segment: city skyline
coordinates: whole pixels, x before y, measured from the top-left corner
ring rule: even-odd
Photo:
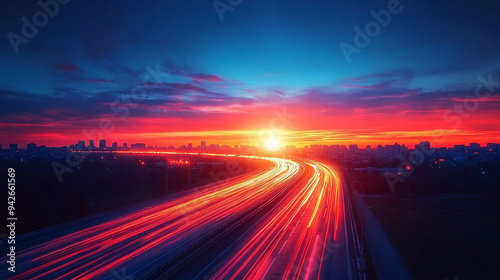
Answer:
[[[281,150],[289,148],[298,149],[308,148],[309,149],[337,149],[339,148],[351,151],[353,150],[375,150],[378,148],[396,147],[411,149],[424,145],[428,147],[427,150],[431,148],[441,148],[464,149],[468,147],[472,150],[489,149],[493,152],[498,152],[498,147],[500,143],[492,142],[484,144],[475,142],[467,143],[459,143],[444,147],[442,146],[433,146],[431,142],[426,140],[412,145],[408,145],[395,142],[392,144],[381,144],[361,146],[354,143],[346,145],[338,144],[312,144],[303,146],[287,145],[272,146],[266,145],[257,146],[251,145],[232,145],[216,143],[210,143],[206,141],[200,141],[199,145],[195,145],[191,142],[179,145],[151,145],[139,142],[135,143],[129,142],[123,142],[122,145],[118,145],[118,142],[112,142],[111,146],[106,144],[107,139],[100,139],[98,147],[94,146],[94,140],[89,140],[88,145],[85,145],[86,141],[80,140],[73,144],[69,144],[62,146],[56,146],[38,145],[37,143],[31,142],[26,145],[26,149],[41,147],[57,148],[60,147],[74,147],[75,151],[94,150],[100,150],[125,149],[129,150],[140,149],[154,149],[158,148],[163,149],[167,148],[174,149],[184,149],[188,150],[192,149],[205,150],[209,150],[215,148],[224,148],[236,149],[244,147],[263,148],[270,150]],[[23,147],[16,143],[10,143],[7,145],[0,145],[0,148],[7,149],[23,149]]]

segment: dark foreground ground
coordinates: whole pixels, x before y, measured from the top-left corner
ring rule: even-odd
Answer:
[[[408,266],[415,279],[445,279],[454,280],[477,279],[500,279],[500,271],[497,266],[500,261],[500,191],[476,194],[439,194],[404,196],[388,195],[365,197],[366,201],[378,217]]]

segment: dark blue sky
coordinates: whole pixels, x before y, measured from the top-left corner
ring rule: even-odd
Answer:
[[[330,104],[356,107],[360,94],[365,97],[390,95],[399,96],[410,92],[424,95],[432,106],[446,98],[444,102],[431,110],[443,110],[454,100],[470,93],[478,83],[477,76],[500,72],[500,3],[492,1],[400,1],[401,12],[392,16],[390,22],[358,53],[351,55],[349,64],[339,46],[343,42],[354,45],[355,27],[363,29],[373,18],[370,12],[385,9],[391,1],[257,1],[243,0],[220,18],[212,1],[73,1],[59,6],[59,11],[26,43],[19,43],[17,54],[9,40],[9,34],[22,36],[23,16],[33,22],[33,15],[42,9],[35,1],[9,1],[4,3],[0,18],[1,32],[4,36],[0,48],[1,72],[0,79],[1,105],[0,122],[5,124],[0,137],[7,139],[9,134],[16,133],[28,138],[42,135],[44,131],[31,134],[18,128],[36,125],[59,126],[60,131],[50,130],[48,141],[77,133],[97,119],[112,114],[108,106],[113,100],[130,94],[131,89],[141,84],[149,66],[171,74],[163,80],[163,87],[150,89],[151,94],[132,110],[131,117],[169,118],[182,121],[213,116],[216,120],[223,113],[240,112],[243,105],[261,106],[270,105],[273,95],[286,96],[287,101],[297,106],[317,91],[321,91]],[[238,124],[224,125],[213,123],[206,130],[229,130],[239,128]],[[378,109],[390,106],[391,102],[373,102],[360,109]],[[430,110],[424,101],[421,108],[407,108],[417,115]],[[257,125],[241,125],[242,129],[259,129],[263,121],[256,121]],[[187,131],[174,125],[159,132]],[[317,127],[312,129],[347,129],[340,125]],[[487,108],[498,110],[498,101]],[[127,139],[124,127],[120,139]],[[310,110],[326,110],[318,105]],[[307,129],[300,125],[295,129]],[[193,131],[202,130],[193,126]]]

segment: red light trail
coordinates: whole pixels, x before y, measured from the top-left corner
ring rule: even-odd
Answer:
[[[246,211],[287,190],[272,212],[267,215],[263,222],[258,223],[250,239],[246,238],[236,252],[212,275],[212,279],[250,279],[275,278],[298,279],[301,275],[308,279],[319,279],[328,242],[337,242],[339,220],[343,214],[339,174],[330,166],[310,160],[293,160],[247,156],[240,157],[265,159],[275,164],[272,168],[263,168],[235,178],[208,185],[195,191],[189,191],[147,207],[132,208],[125,212],[115,213],[82,228],[64,229],[57,237],[43,237],[36,245],[19,252],[16,261],[16,275],[11,279],[40,279],[44,278],[59,279],[80,279],[112,278],[112,271],[125,269],[132,274],[143,275],[224,224]],[[234,157],[235,155],[204,154],[208,156]],[[149,152],[157,154],[170,154],[165,152]]]

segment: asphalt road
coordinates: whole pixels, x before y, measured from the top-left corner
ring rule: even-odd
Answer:
[[[214,258],[204,260],[205,264],[197,272],[196,278],[226,279],[351,279],[349,228],[349,223],[346,219],[341,177],[334,168],[319,162],[299,159],[293,160],[274,158],[264,158],[274,163],[274,167],[259,170],[231,179],[215,183],[170,197],[139,204],[84,218],[17,237],[16,274],[7,270],[7,264],[0,274],[0,279],[139,279],[217,230],[240,218],[241,214],[271,203],[257,221],[244,223],[245,230],[231,242]],[[4,249],[8,244],[3,240],[1,245]],[[1,261],[6,265],[7,258],[3,257]],[[230,155],[211,155],[216,156],[234,156]]]

